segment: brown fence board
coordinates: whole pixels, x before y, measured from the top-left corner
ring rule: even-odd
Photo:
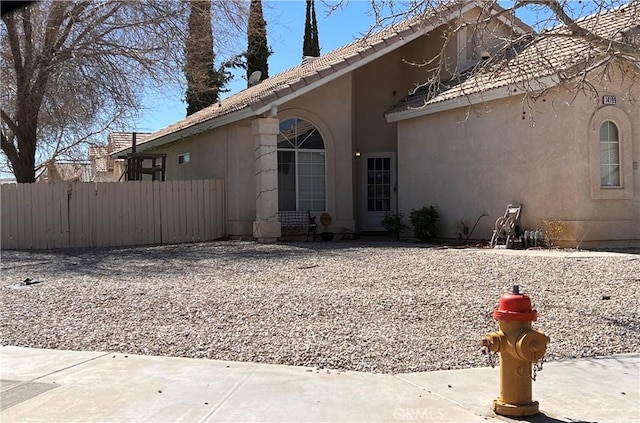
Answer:
[[[78,200],[79,192],[75,190],[74,184],[69,184],[69,195],[68,199],[69,215],[69,245],[72,249],[79,246],[79,241],[78,236],[79,232],[77,228],[81,221],[81,217],[79,215]]]
[[[161,223],[160,227],[161,233],[161,243],[169,243],[169,234],[167,221],[168,221],[169,210],[167,205],[168,201],[167,199],[168,197],[167,190],[169,185],[167,183],[158,186],[160,207],[159,208],[161,215]]]
[[[144,245],[149,243],[148,239],[146,226],[148,221],[147,214],[147,200],[146,183],[141,180],[136,188],[134,220],[135,224],[137,240],[136,245]]]
[[[51,248],[63,248],[61,240],[62,227],[61,216],[61,211],[62,207],[61,202],[62,193],[64,189],[64,184],[56,184],[50,191],[49,195],[50,207],[51,223],[50,227],[51,231]]]
[[[96,218],[97,210],[97,187],[95,183],[93,184],[86,184],[89,186],[88,193],[89,197],[88,220],[87,224],[89,228],[88,230],[90,246],[97,247],[97,222]]]
[[[37,249],[41,248],[39,239],[41,238],[40,223],[38,212],[39,203],[37,187],[38,184],[30,184],[26,189],[26,194],[29,198],[30,206],[29,213],[30,217],[25,226],[29,224],[31,228],[32,248]]]
[[[204,182],[205,181],[201,180],[196,181],[196,190],[197,194],[196,198],[197,202],[194,208],[194,221],[197,222],[197,231],[198,237],[197,241],[202,241],[205,239],[205,235],[206,231],[204,225],[204,198],[205,194],[204,189]]]
[[[216,194],[215,185],[215,181],[207,181],[208,183],[206,191],[207,191],[208,212],[207,215],[208,222],[207,235],[211,238],[215,237],[217,229],[216,230],[215,220],[217,215],[217,211],[214,206]]]
[[[195,181],[173,181],[169,182],[149,181],[113,183],[6,184],[1,186],[1,236],[2,248],[35,249],[124,246],[214,240],[224,235],[224,182],[220,180],[199,180]]]
[[[2,191],[0,199],[1,202],[0,207],[2,214],[2,221],[0,221],[2,238],[2,248],[17,248],[18,242],[17,236],[18,216],[18,210],[16,206],[18,195],[16,186],[12,184],[8,185],[2,187]]]
[[[102,224],[104,237],[106,242],[104,245],[111,247],[118,245],[116,241],[119,237],[121,228],[118,228],[118,215],[119,203],[123,200],[117,201],[113,201],[116,195],[116,187],[109,183],[104,183],[102,193],[104,196],[102,200],[104,207],[104,220]]]
[[[185,206],[184,202],[185,196],[184,191],[185,181],[175,181],[174,184],[173,198],[174,196],[173,204],[175,212],[174,215],[174,231],[176,239],[176,242],[182,243],[186,241],[186,237],[185,233],[186,229],[186,225],[184,220],[185,212]]]
[[[186,241],[191,242],[195,240],[194,237],[195,227],[193,217],[193,206],[194,194],[192,188],[195,181],[185,181],[184,197],[185,214],[184,218],[185,228],[185,233],[187,237]]]
[[[163,243],[174,243],[177,241],[174,237],[174,220],[173,216],[175,211],[173,195],[173,182],[169,182],[164,186],[163,201],[164,204],[161,208],[163,215],[162,219],[163,233]]]
[[[35,201],[32,209],[32,213],[34,217],[34,221],[37,222],[37,231],[34,235],[34,240],[37,241],[37,249],[47,249],[47,238],[46,215],[48,205],[46,201],[46,186],[42,184],[33,184],[34,194],[33,198]]]
[[[33,186],[29,184],[25,184],[24,210],[25,224],[25,248],[29,249],[34,247],[34,238],[33,217],[32,210],[33,206],[32,195],[32,190],[28,190],[27,188]],[[17,205],[19,211],[20,205]],[[16,248],[20,248],[17,245]]]
[[[186,216],[187,232],[189,235],[189,240],[193,242],[198,240],[197,229],[198,231],[198,223],[196,214],[197,210],[197,198],[198,194],[196,181],[190,181],[187,185],[185,194],[186,194],[185,202]]]
[[[94,225],[95,229],[96,237],[96,245],[105,245],[106,247],[105,241],[104,220],[105,220],[104,187],[104,183],[96,183],[96,221]],[[108,237],[106,241],[108,242]]]
[[[81,192],[76,187],[76,183],[69,184],[70,189],[69,198],[70,226],[70,247],[75,248],[81,247],[81,241],[80,237],[82,224],[81,210],[79,205]]]
[[[151,181],[145,181],[141,183],[142,196],[140,196],[141,206],[140,220],[141,234],[144,244],[153,244],[154,240],[153,233],[153,227],[154,223],[153,214],[153,186]]]
[[[130,184],[125,184],[122,189],[120,193],[120,201],[117,202],[117,219],[118,235],[116,238],[116,246],[128,245],[130,236],[129,233],[129,224],[127,210],[128,196],[129,188]]]
[[[10,188],[7,192],[8,195],[2,197],[3,211],[6,207],[8,214],[6,221],[3,217],[2,221],[3,231],[6,235],[8,240],[10,240],[8,244],[14,246],[18,245],[21,240],[21,235],[18,230],[19,224],[18,225],[20,211],[17,206],[19,197],[19,192],[16,186]]]
[[[186,196],[185,193],[185,189],[186,181],[176,181],[177,188],[174,192],[174,196],[176,200],[176,206],[178,211],[176,224],[175,228],[177,241],[182,243],[188,241],[186,234],[185,200]]]
[[[177,241],[181,243],[188,240],[186,233],[187,228],[186,227],[185,204],[184,202],[186,197],[185,192],[185,181],[176,181],[175,185],[176,190],[174,190],[175,206],[177,210],[175,225],[175,229]]]
[[[44,224],[45,244],[47,249],[51,249],[55,247],[54,238],[55,240],[53,225],[54,227],[53,210],[54,206],[53,203],[53,199],[54,191],[50,189],[41,189],[40,197]]]
[[[129,206],[129,228],[131,231],[131,243],[134,245],[144,245],[145,243],[141,233],[143,229],[139,219],[142,219],[142,207],[140,203],[142,192],[142,183],[139,181],[130,185],[131,191],[130,193],[131,197],[131,202]]]
[[[216,233],[212,235],[212,239],[217,239],[223,237],[225,234],[226,229],[225,226],[225,209],[226,211],[225,199],[224,184],[222,180],[217,180],[212,182],[216,185],[216,190],[215,203],[211,204],[212,209],[216,211],[216,215],[214,221],[216,225]],[[213,202],[213,195],[212,200]]]
[[[121,220],[119,216],[120,204],[123,201],[111,201],[116,195],[116,187],[112,185],[109,185],[108,197],[109,199],[109,246],[115,246],[119,245],[120,233],[121,235],[122,229]]]
[[[125,223],[127,236],[127,242],[123,245],[134,245],[136,242],[135,213],[135,196],[136,188],[139,182],[135,181],[130,183],[125,184],[127,187],[126,197],[127,195],[127,201],[123,203],[123,218]]]
[[[91,199],[89,195],[89,189],[91,184],[75,183],[72,186],[72,196],[73,206],[76,211],[76,219],[71,228],[75,242],[75,247],[80,248],[91,246],[90,240],[89,213],[89,203]]]
[[[26,242],[26,232],[25,223],[26,219],[18,219],[18,215],[19,211],[17,208],[19,204],[23,204],[25,201],[25,184],[16,184],[15,197],[11,205],[12,209],[12,224],[16,226],[16,239],[15,241],[16,245],[20,245]]]
[[[161,214],[162,210],[160,206],[160,187],[161,185],[159,181],[152,181],[153,203],[153,223],[152,227],[153,233],[153,244],[161,243],[162,241]]]
[[[218,229],[216,224],[216,220],[218,216],[217,211],[215,207],[217,194],[217,189],[216,185],[214,181],[210,181],[208,193],[209,200],[210,218],[210,237],[216,237]]]
[[[213,232],[211,228],[212,228],[212,224],[211,219],[212,214],[210,204],[210,195],[211,185],[212,181],[208,180],[203,180],[203,215],[204,229],[203,231],[205,239],[212,239],[211,237]]]

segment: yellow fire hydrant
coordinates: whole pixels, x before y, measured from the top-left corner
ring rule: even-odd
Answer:
[[[532,329],[532,321],[537,320],[537,311],[531,308],[531,301],[528,296],[519,292],[519,286],[514,285],[513,290],[504,294],[501,299],[493,314],[494,319],[498,321],[500,330],[487,334],[481,342],[482,346],[487,348],[489,353],[500,353],[500,396],[493,401],[493,409],[496,414],[507,416],[531,416],[539,413],[539,403],[532,400],[532,365],[541,360],[546,351],[546,346],[550,341],[549,337],[538,331]]]

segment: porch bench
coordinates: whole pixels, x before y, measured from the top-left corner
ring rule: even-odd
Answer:
[[[278,220],[280,223],[282,228],[303,228],[307,230],[307,242],[310,234],[313,234],[313,240],[315,241],[316,230],[318,225],[317,225],[315,216],[312,217],[309,211],[278,211]]]

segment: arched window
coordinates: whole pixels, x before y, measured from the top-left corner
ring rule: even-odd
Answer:
[[[602,187],[615,186],[620,186],[620,159],[619,136],[618,126],[607,119],[600,127],[599,135],[600,155],[600,178]]]
[[[280,122],[280,129],[277,146],[278,162],[278,190],[279,210],[299,210],[319,212],[326,211],[326,177],[325,146],[322,136],[313,124],[305,120],[297,118],[290,118]]]

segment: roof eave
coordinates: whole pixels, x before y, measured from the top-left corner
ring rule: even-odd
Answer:
[[[399,112],[385,114],[387,123],[402,121],[418,117],[455,109],[462,107],[475,105],[483,102],[487,102],[512,96],[511,87],[501,87],[478,94],[474,94],[467,96],[463,95],[447,100],[432,104],[426,104],[421,107],[410,108]]]
[[[291,90],[279,90],[284,91],[283,95],[279,95],[278,90],[271,95],[257,100],[250,105],[257,115],[268,112],[272,106],[279,106],[291,100],[334,80],[339,78],[399,48],[432,31],[443,24],[438,20],[435,24],[431,24],[421,28],[408,35],[405,30],[401,34],[396,33],[397,41],[388,44],[388,39],[381,41],[385,45],[381,48],[377,45],[372,45],[367,49],[358,53],[359,60],[353,60],[354,56],[345,57],[343,61],[329,66],[335,70],[331,73],[323,75],[326,71],[326,68],[318,69],[315,74],[303,77],[301,81],[305,84],[299,88]],[[457,10],[451,14],[448,18],[449,21],[459,14],[463,14],[477,6],[473,3],[468,3],[461,10]]]
[[[397,122],[450,110],[456,109],[462,107],[475,105],[515,96],[519,96],[524,94],[550,88],[559,84],[560,82],[556,76],[548,76],[538,80],[530,81],[502,86],[482,92],[468,95],[461,95],[451,99],[421,107],[412,108],[398,112],[385,114],[385,118],[388,123]]]
[[[235,122],[249,117],[258,116],[271,110],[273,106],[278,106],[345,75],[412,41],[442,25],[442,21],[438,20],[434,23],[418,29],[409,34],[405,30],[380,42],[385,46],[372,45],[367,49],[354,55],[343,58],[342,62],[332,64],[329,68],[332,72],[327,73],[327,68],[318,69],[315,74],[308,75],[292,84],[287,84],[268,95],[249,103],[241,109],[221,116],[211,118],[204,121],[175,131],[137,145],[136,151],[143,151],[171,143],[199,133]],[[478,6],[476,2],[469,2],[460,9],[453,12],[447,17],[447,21],[465,13]],[[120,155],[131,153],[132,148],[127,148],[110,154],[114,158]],[[391,38],[394,42],[388,42]]]
[[[244,108],[230,113],[189,126],[137,145],[135,150],[139,152],[151,149],[175,142],[194,135],[247,118],[257,115],[250,107],[246,106]],[[118,156],[132,153],[132,147],[113,152],[109,155],[114,159]]]

